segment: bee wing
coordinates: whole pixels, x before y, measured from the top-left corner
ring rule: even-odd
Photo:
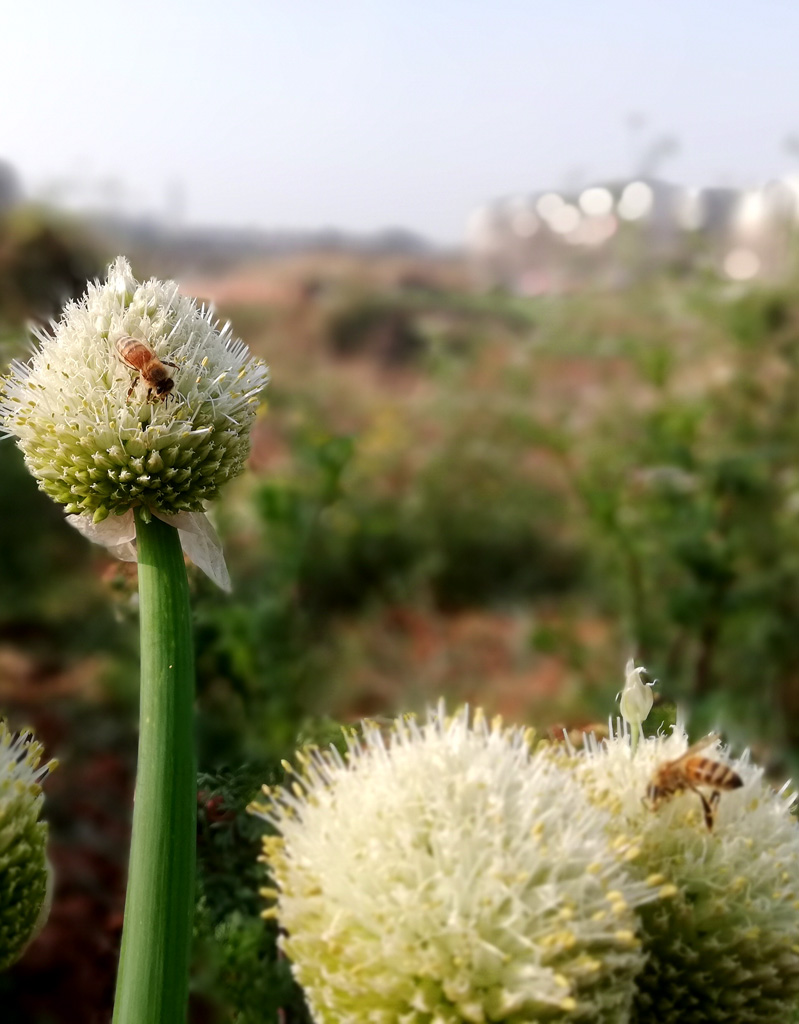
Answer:
[[[680,756],[670,763],[674,766],[680,766],[710,746],[718,743],[720,738],[718,734],[712,733],[692,745]]]
[[[136,339],[126,335],[117,339],[115,346],[116,355],[123,364],[128,367],[133,369],[137,368],[128,360],[126,353],[126,348],[130,342],[136,342]]]

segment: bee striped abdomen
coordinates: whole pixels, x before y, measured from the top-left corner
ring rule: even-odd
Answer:
[[[119,339],[117,346],[120,355],[125,362],[132,368],[139,369],[155,358],[153,350],[143,341],[127,336]]]
[[[685,773],[695,785],[702,785],[716,789],[729,790],[741,787],[743,783],[739,775],[726,765],[703,757],[689,759],[684,768]]]

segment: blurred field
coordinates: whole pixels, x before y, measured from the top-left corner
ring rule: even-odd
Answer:
[[[317,736],[325,723],[424,707],[441,695],[547,729],[604,720],[613,710],[625,660],[632,652],[660,682],[655,691],[690,710],[692,730],[720,725],[737,747],[756,743],[775,765],[799,754],[799,303],[791,286],[739,286],[710,277],[659,274],[624,291],[530,298],[478,291],[458,257],[378,258],[337,253],[302,256],[182,279],[183,290],[210,300],[274,372],[266,406],[255,428],[250,472],[231,485],[214,512],[236,588],[229,598],[191,570],[196,618],[201,789],[198,825],[201,865],[193,1020],[247,1023],[305,1019],[283,964],[274,960],[273,937],[259,921],[253,854],[258,829],[239,811],[299,736]],[[52,921],[20,965],[0,980],[5,1022],[107,1021],[120,927],[135,750],[136,658],[135,572],[88,545],[32,483],[10,441],[0,444],[0,705],[17,726],[30,721],[62,764],[47,786],[58,891]],[[3,357],[24,354],[22,321],[52,308],[109,254],[87,246],[44,296],[24,290],[1,262]],[[133,268],[141,276],[163,271],[154,252]]]

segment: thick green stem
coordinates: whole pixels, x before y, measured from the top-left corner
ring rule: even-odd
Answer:
[[[128,883],[113,1024],[181,1024],[186,1020],[189,961],[194,892],[196,820],[196,777],[193,718],[194,672],[187,576],[177,530],[155,518],[148,524],[137,518],[141,651],[140,734]]]

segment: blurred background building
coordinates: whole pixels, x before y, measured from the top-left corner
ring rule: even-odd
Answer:
[[[735,281],[760,280],[779,282],[795,271],[797,227],[799,223],[799,177],[787,177],[754,189],[690,188],[655,179],[638,179],[594,185],[575,193],[548,191],[502,198],[473,210],[467,225],[467,249],[479,280],[487,287],[504,287],[518,294],[531,295],[572,290],[581,287],[623,287],[646,275],[666,271],[685,273],[710,270]]]

